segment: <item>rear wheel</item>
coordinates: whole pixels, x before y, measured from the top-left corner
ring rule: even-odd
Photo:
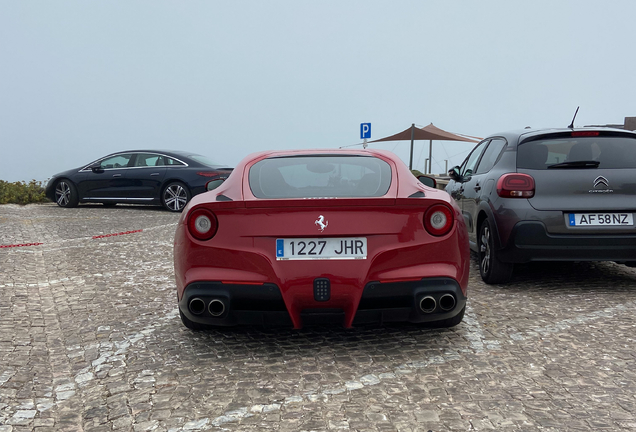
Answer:
[[[465,312],[466,306],[454,317],[443,320],[431,322],[426,324],[427,327],[436,328],[448,328],[453,327],[459,324],[463,319]]]
[[[79,199],[76,187],[69,180],[63,179],[58,181],[55,187],[55,191],[54,196],[56,202],[60,207],[64,207],[69,208],[78,206]]]
[[[161,202],[166,209],[173,212],[181,212],[185,207],[191,197],[191,195],[186,185],[180,182],[170,182],[164,189],[161,196]]]
[[[488,219],[484,219],[480,227],[478,239],[478,254],[480,275],[485,283],[489,284],[506,283],[512,278],[513,264],[501,262],[496,255],[494,244],[494,233]]]

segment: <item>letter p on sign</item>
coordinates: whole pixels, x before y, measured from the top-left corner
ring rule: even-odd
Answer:
[[[371,123],[361,123],[360,130],[360,138],[363,139],[367,139],[371,138]]]

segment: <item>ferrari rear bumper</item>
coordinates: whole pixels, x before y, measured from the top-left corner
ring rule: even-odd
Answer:
[[[196,282],[187,286],[179,303],[180,310],[189,320],[196,323],[219,326],[249,325],[292,325],[298,329],[304,324],[338,323],[348,328],[353,324],[361,324],[406,321],[416,323],[436,322],[452,318],[462,312],[467,301],[457,281],[450,278],[426,278],[419,280],[397,281],[388,282],[376,281],[367,283],[361,293],[356,296],[343,296],[350,299],[349,305],[340,303],[336,306],[323,298],[325,291],[317,292],[315,284],[307,286],[302,308],[298,307],[298,302],[293,298],[286,298],[276,284],[232,284],[210,281]],[[306,301],[313,296],[315,301]]]
[[[378,322],[393,322],[406,321],[414,323],[420,323],[440,321],[454,317],[462,311],[466,304],[466,299],[459,285],[455,280],[448,278],[428,278],[416,281],[394,282],[370,282],[365,286],[357,312],[354,319],[354,324]]]

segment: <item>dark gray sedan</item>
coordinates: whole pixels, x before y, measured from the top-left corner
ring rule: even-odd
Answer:
[[[526,130],[495,134],[485,139],[476,146],[463,163],[450,171],[451,180],[445,189],[459,204],[466,222],[471,248],[478,254],[481,277],[487,283],[503,283],[511,278],[514,264],[535,261],[614,261],[636,267],[636,228],[634,224],[636,209],[636,133],[617,129],[599,128]]]
[[[136,150],[110,154],[85,166],[73,169],[54,175],[47,185],[46,190],[47,197],[62,207],[75,207],[81,202],[91,202],[112,205],[119,203],[144,204],[161,204],[168,210],[178,212],[184,208],[192,196],[209,190],[229,176],[232,169],[210,161],[205,156],[183,151],[170,151]]]

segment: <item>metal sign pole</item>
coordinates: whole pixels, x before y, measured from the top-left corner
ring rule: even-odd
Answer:
[[[413,150],[414,136],[414,132],[415,126],[416,125],[412,124],[411,131],[411,139],[410,156],[409,169],[412,170],[413,168]]]

